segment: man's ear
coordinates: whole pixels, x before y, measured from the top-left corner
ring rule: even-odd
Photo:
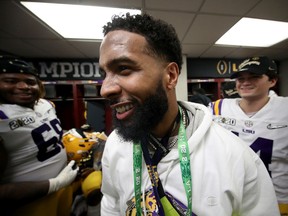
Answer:
[[[276,84],[278,80],[277,78],[274,78],[269,80],[270,82],[270,88],[274,87]]]
[[[175,88],[178,81],[178,78],[179,74],[180,74],[178,65],[174,62],[169,63],[166,67],[166,79],[167,77],[166,83],[166,87],[169,89],[173,89]]]

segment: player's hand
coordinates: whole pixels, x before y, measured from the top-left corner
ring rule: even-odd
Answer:
[[[49,179],[49,189],[48,194],[52,193],[71,184],[73,182],[77,175],[79,168],[76,164],[74,160],[71,160],[67,166],[59,173],[57,177]]]

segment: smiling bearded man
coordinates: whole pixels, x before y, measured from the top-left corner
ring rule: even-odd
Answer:
[[[100,95],[110,101],[114,119],[115,129],[109,136],[106,142],[102,159],[103,177],[101,190],[103,194],[101,205],[101,215],[107,216],[132,215],[136,216],[147,215],[173,216],[196,215],[212,216],[217,215],[225,216],[238,215],[279,215],[276,199],[271,180],[263,164],[257,155],[236,136],[222,127],[212,122],[212,116],[207,107],[201,104],[192,103],[187,101],[177,101],[175,89],[182,66],[182,56],[181,45],[174,28],[170,25],[163,21],[155,19],[147,14],[131,16],[127,14],[122,16],[115,16],[104,28],[104,38],[100,46],[99,67],[104,76]]]

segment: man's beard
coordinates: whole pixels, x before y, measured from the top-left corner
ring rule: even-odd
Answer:
[[[147,97],[146,101],[142,105],[138,104],[134,113],[133,116],[130,117],[129,122],[124,122],[117,119],[115,113],[113,113],[113,119],[114,127],[122,138],[126,141],[131,141],[136,142],[140,141],[143,137],[151,132],[163,118],[168,109],[168,101],[166,93],[163,88],[160,81],[155,92],[155,93]]]

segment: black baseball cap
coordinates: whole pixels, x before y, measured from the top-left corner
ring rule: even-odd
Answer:
[[[39,77],[38,71],[34,68],[34,66],[23,60],[22,60],[19,58],[11,56],[0,56],[0,73],[18,73],[29,74]]]
[[[232,74],[230,78],[233,79],[238,77],[241,72],[248,72],[253,73],[258,75],[262,75],[267,73],[268,72],[275,72],[273,73],[277,74],[277,67],[276,63],[272,60],[265,56],[261,56],[259,57],[252,57],[244,60],[239,66],[237,71]]]

